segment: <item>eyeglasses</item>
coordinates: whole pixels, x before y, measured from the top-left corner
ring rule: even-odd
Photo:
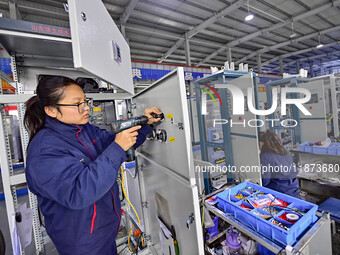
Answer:
[[[87,106],[92,107],[92,103],[93,99],[91,98],[86,98],[85,101],[75,104],[56,104],[56,106],[77,106],[78,108],[78,112],[80,113],[84,113],[86,110]]]

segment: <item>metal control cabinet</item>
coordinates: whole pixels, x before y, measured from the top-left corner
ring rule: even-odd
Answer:
[[[141,200],[146,206],[143,207],[143,216],[146,235],[150,237],[148,244],[149,247],[159,247],[160,237],[163,233],[157,218],[160,218],[169,228],[173,225],[176,232],[176,237],[179,242],[179,246],[180,254],[204,254],[203,247],[203,237],[201,227],[198,193],[195,178],[188,109],[186,97],[184,74],[183,68],[178,68],[154,83],[149,87],[132,98],[134,116],[143,115],[146,107],[157,106],[165,115],[165,120],[153,126],[156,134],[162,131],[166,133],[166,142],[161,142],[156,138],[148,140],[140,147],[138,155],[138,165],[141,170],[139,177],[140,181],[140,186]],[[156,254],[162,254],[161,248]],[[168,249],[168,247],[163,247],[163,249]]]
[[[199,126],[201,154],[204,161],[208,161],[208,152],[213,150],[222,152],[225,156],[225,163],[228,180],[236,179],[241,181],[250,180],[261,185],[261,174],[259,170],[260,163],[258,149],[258,137],[259,127],[250,127],[249,122],[256,123],[259,118],[248,109],[247,102],[248,89],[252,90],[252,102],[254,107],[258,110],[258,98],[255,92],[257,89],[256,74],[252,72],[244,72],[223,70],[198,80],[195,83],[196,94],[197,112]],[[244,114],[234,114],[234,102],[240,99],[244,100]],[[210,180],[210,174],[206,171],[204,178],[205,193],[208,194],[212,191]],[[216,102],[214,107],[210,107],[212,110],[206,112],[206,115],[203,114],[208,108],[207,94]],[[222,135],[209,135],[211,128],[220,128]],[[237,94],[230,90],[231,85],[232,86],[237,89]],[[214,136],[219,138],[219,140],[209,139]],[[219,153],[217,159],[221,159]],[[252,168],[256,168],[255,172]]]

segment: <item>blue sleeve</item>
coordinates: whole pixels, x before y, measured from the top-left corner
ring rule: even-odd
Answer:
[[[86,166],[72,153],[53,146],[46,146],[30,157],[27,163],[26,172],[27,182],[30,189],[37,191],[40,195],[55,201],[64,206],[71,209],[81,209],[90,205],[100,199],[103,195],[109,191],[117,177],[120,166],[126,159],[126,153],[116,142],[111,143],[96,160],[92,161]]]
[[[270,184],[271,178],[271,172],[269,171],[269,167],[271,164],[267,157],[263,154],[261,154],[260,157],[261,168],[262,180],[262,186],[266,187],[267,186]]]

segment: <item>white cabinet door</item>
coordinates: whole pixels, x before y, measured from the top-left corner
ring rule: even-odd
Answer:
[[[101,79],[134,95],[131,63],[130,48],[109,14],[101,0],[68,0],[70,25],[71,32],[74,66]]]

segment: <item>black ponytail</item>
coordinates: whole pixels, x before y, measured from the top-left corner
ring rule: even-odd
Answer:
[[[63,99],[64,89],[68,86],[73,84],[78,85],[75,81],[67,77],[59,76],[44,75],[44,76],[39,77],[39,82],[36,91],[37,95],[33,97],[26,102],[26,110],[25,114],[24,119],[25,126],[29,133],[31,141],[38,131],[44,127],[45,123],[46,116],[45,109],[46,106],[55,106],[59,101]],[[60,109],[57,107],[58,111]]]
[[[26,102],[26,110],[25,114],[24,119],[25,126],[28,131],[30,135],[30,141],[40,129],[44,126],[45,122],[45,115],[46,115],[44,110],[39,104],[38,97],[34,96]]]

